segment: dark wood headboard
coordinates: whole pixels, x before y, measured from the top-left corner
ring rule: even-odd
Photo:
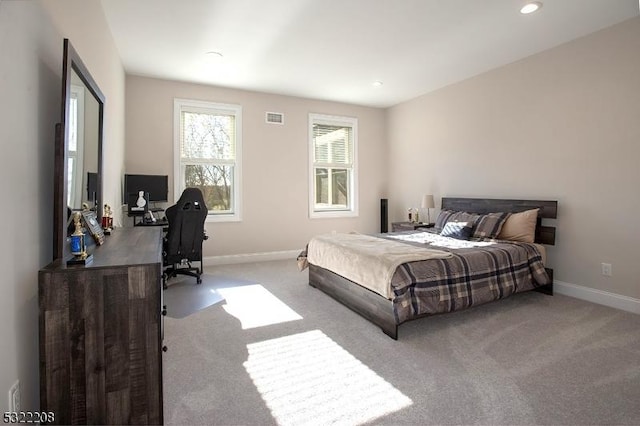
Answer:
[[[542,226],[541,219],[555,219],[557,216],[557,201],[533,200],[488,199],[470,198],[442,197],[442,209],[484,214],[494,212],[507,212],[516,213],[537,208],[539,209],[536,227],[535,242],[540,244],[555,245],[555,227],[551,226]]]

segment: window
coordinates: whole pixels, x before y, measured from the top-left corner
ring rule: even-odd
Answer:
[[[208,221],[239,221],[241,217],[240,203],[241,149],[241,106],[233,105],[178,99],[174,99],[174,126],[175,130],[174,143],[174,196],[176,200],[186,187],[196,187],[202,191],[209,214]]]
[[[309,119],[310,191],[309,209],[311,218],[328,217],[348,217],[357,216],[357,172],[356,167],[357,119],[353,118],[310,114]]]
[[[84,87],[72,84],[70,87],[69,120],[68,154],[67,165],[67,189],[68,187],[67,202],[67,206],[78,206],[83,202],[82,186],[82,181],[85,177],[82,175],[83,167],[84,125]]]

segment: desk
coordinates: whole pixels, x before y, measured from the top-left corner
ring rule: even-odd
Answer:
[[[155,213],[164,212],[163,208],[153,207],[155,208],[149,208],[147,212],[128,212],[128,216],[133,218],[133,226],[144,226],[148,224],[144,223],[148,220],[147,217],[149,215],[156,217]],[[138,222],[136,218],[141,218]],[[160,221],[157,218],[156,222]],[[150,222],[151,225],[154,222]],[[161,226],[162,224],[157,225]],[[165,221],[166,223],[166,218]]]
[[[169,224],[167,219],[166,218],[162,219],[158,219],[154,222],[147,219],[144,219],[138,222],[136,222],[134,217],[134,226],[141,226],[145,227],[150,226],[162,226],[167,229]]]

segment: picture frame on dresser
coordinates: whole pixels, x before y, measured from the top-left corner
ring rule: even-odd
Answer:
[[[81,212],[82,218],[87,230],[97,245],[103,245],[105,238],[104,230],[98,220],[97,216],[95,212],[90,210]]]

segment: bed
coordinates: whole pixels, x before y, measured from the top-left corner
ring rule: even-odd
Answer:
[[[320,290],[380,327],[384,333],[394,339],[398,338],[398,326],[404,322],[427,316],[464,309],[510,296],[525,291],[534,290],[553,295],[553,270],[545,267],[545,245],[555,244],[555,227],[541,223],[557,217],[557,201],[462,198],[446,197],[442,199],[442,208],[434,228],[369,236],[337,234],[317,237],[311,240],[304,255],[309,269],[309,285]],[[512,225],[526,216],[532,228],[525,238],[517,233],[506,235],[514,229]],[[349,260],[335,266],[322,257],[323,253],[330,258]],[[391,257],[383,262],[379,251],[390,251]],[[453,238],[442,236],[451,234],[453,228]],[[483,234],[488,229],[495,233]],[[352,271],[350,264],[357,265]]]

